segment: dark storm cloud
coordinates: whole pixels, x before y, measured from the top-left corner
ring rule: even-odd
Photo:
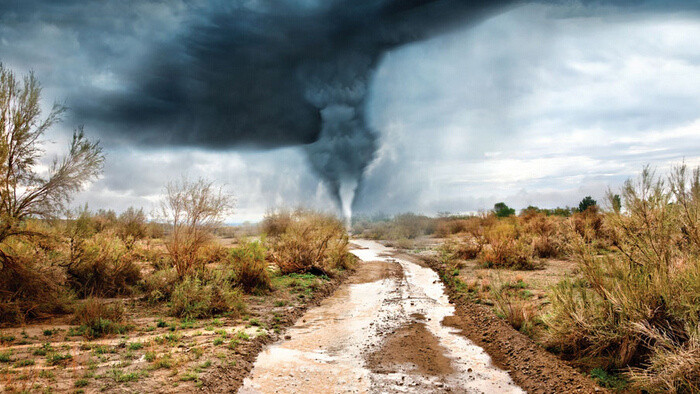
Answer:
[[[455,20],[480,12],[501,2],[483,1],[469,2],[450,0],[368,0],[362,1],[324,1],[318,5],[287,1],[241,1],[233,3],[190,4],[181,30],[168,40],[154,44],[145,58],[129,60],[141,65],[123,75],[128,90],[117,93],[93,94],[75,98],[71,104],[77,118],[102,122],[111,132],[148,145],[194,145],[218,149],[244,145],[267,147],[312,143],[320,138],[323,123],[334,121],[338,111],[328,111],[324,120],[323,109],[336,104],[353,108],[357,114],[349,117],[362,124],[361,106],[366,96],[370,73],[382,53],[388,48],[424,37]],[[93,46],[98,58],[124,61],[107,45],[101,49]],[[64,18],[48,17],[65,21],[73,18],[66,14]],[[74,12],[75,5],[66,4]],[[363,125],[350,126],[356,130]]]

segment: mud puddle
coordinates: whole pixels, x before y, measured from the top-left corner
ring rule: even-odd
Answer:
[[[258,357],[250,376],[245,381],[239,393],[396,393],[400,392],[521,393],[506,372],[494,367],[487,353],[451,328],[442,324],[443,319],[453,315],[454,311],[435,272],[406,260],[389,257],[393,250],[373,241],[353,240],[360,248],[351,251],[363,261],[351,278],[319,306],[308,311],[285,335],[285,339],[268,347]]]

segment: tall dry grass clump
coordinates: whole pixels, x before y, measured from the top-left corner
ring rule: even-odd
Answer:
[[[691,175],[685,166],[681,166],[665,179],[658,177],[647,167],[638,179],[626,182],[621,192],[624,209],[622,213],[610,212],[606,218],[615,251],[604,255],[580,232],[574,243],[575,255],[584,278],[584,284],[566,281],[558,285],[552,293],[552,310],[545,320],[548,325],[551,344],[570,357],[592,366],[625,371],[635,387],[655,392],[697,392],[700,388],[700,248],[700,169],[696,168]]]
[[[124,334],[130,327],[124,323],[125,319],[125,311],[122,305],[117,303],[110,303],[91,297],[76,306],[74,313],[73,323],[79,325],[78,332],[82,335],[89,339],[97,338],[109,334]]]
[[[333,216],[310,211],[297,210],[293,213],[291,221],[281,235],[272,241],[271,259],[280,269],[283,274],[311,272],[331,275],[337,270],[350,268],[354,261],[348,253],[348,235],[342,222]]]

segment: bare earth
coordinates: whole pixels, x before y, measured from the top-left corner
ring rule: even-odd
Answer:
[[[523,392],[506,372],[493,364],[488,354],[453,327],[443,324],[444,319],[454,315],[455,307],[450,303],[437,274],[432,269],[405,259],[392,257],[393,250],[371,241],[357,240],[354,242],[363,248],[352,250],[363,261],[353,276],[318,307],[310,310],[286,333],[285,339],[268,347],[258,356],[250,376],[246,378],[239,393],[309,393],[369,392],[396,393],[400,392],[515,393]]]

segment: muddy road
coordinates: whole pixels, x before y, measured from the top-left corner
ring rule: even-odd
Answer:
[[[453,328],[443,324],[443,320],[453,315],[454,310],[436,273],[431,269],[407,260],[391,257],[392,250],[372,241],[356,240],[360,248],[351,251],[363,261],[355,274],[332,295],[323,301],[319,306],[308,311],[286,334],[283,340],[269,346],[259,355],[251,373],[238,392],[243,393],[397,393],[401,392],[518,393],[524,392],[514,384],[508,373],[495,367],[484,350],[473,343]]]

